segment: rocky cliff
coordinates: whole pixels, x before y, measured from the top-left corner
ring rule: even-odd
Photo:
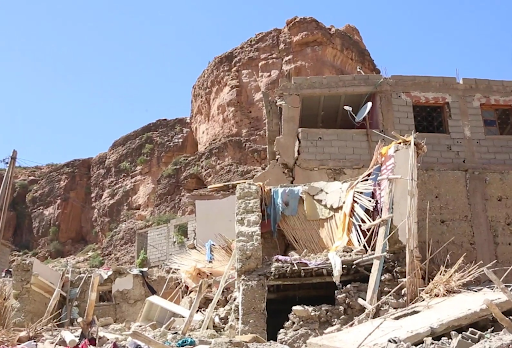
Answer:
[[[10,209],[5,239],[10,240],[20,249],[34,250],[40,259],[52,258],[74,254],[89,244],[98,244],[107,262],[120,264],[133,262],[133,248],[136,230],[150,225],[152,217],[170,214],[185,215],[194,214],[194,202],[191,195],[194,191],[215,183],[252,178],[266,167],[265,119],[263,110],[262,91],[267,91],[272,95],[279,84],[279,79],[295,76],[337,75],[355,73],[358,66],[366,73],[379,73],[355,26],[348,25],[341,29],[325,26],[314,19],[296,17],[287,21],[285,27],[258,34],[234,49],[214,59],[199,77],[192,91],[192,109],[190,118],[180,118],[153,122],[115,141],[107,151],[93,158],[75,160],[59,165],[17,169],[14,196]]]

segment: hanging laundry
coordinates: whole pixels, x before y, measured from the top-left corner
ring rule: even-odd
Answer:
[[[206,252],[206,261],[210,263],[212,263],[214,259],[214,257],[212,251],[212,246],[216,244],[211,240],[210,240],[205,244]]]
[[[277,188],[272,188],[272,198],[271,203],[269,209],[269,213],[271,220],[272,229],[275,235],[277,231],[277,227],[281,217],[282,213],[289,216],[293,216],[297,215],[299,202],[301,197],[302,187],[301,186],[297,187]]]
[[[316,201],[311,195],[307,193],[303,193],[304,203],[304,207],[307,220],[317,220],[326,219],[332,216],[334,212]]]

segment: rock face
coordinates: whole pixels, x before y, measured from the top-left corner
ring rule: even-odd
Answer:
[[[296,17],[287,21],[285,27],[258,34],[234,49],[214,59],[200,76],[193,88],[191,122],[200,150],[227,137],[237,136],[258,144],[265,144],[265,119],[263,109],[262,91],[273,92],[279,85],[279,79],[288,77],[355,74],[359,65],[365,73],[378,73],[379,71],[366,48],[358,31],[354,26],[348,25],[341,29],[327,27],[313,18],[307,17]]]
[[[155,121],[115,141],[107,151],[93,158],[75,160],[59,165],[17,169],[13,200],[10,206],[5,239],[10,240],[20,249],[38,249],[40,258],[72,255],[88,244],[97,243],[108,262],[117,264],[132,263],[136,229],[148,227],[148,217],[164,214],[188,215],[194,213],[194,202],[191,193],[203,192],[209,184],[252,178],[266,168],[266,128],[261,91],[268,91],[272,96],[279,83],[279,79],[300,76],[334,75],[355,73],[358,66],[366,73],[379,73],[355,26],[348,25],[341,29],[325,26],[312,18],[294,18],[286,21],[286,27],[258,34],[234,49],[214,59],[200,76],[193,88],[191,117]]]

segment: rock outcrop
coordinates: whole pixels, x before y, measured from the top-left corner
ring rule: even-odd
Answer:
[[[262,91],[273,92],[279,85],[279,79],[287,77],[355,74],[359,65],[365,73],[378,73],[379,71],[364,44],[358,30],[353,25],[347,25],[341,29],[327,27],[312,17],[294,17],[286,22],[284,29],[275,29],[259,34],[228,52],[216,57],[199,77],[192,90],[192,109],[191,118],[192,128],[198,141],[199,151],[230,136],[242,137],[248,141],[261,145],[265,144],[265,120],[263,108]]]
[[[280,79],[301,76],[334,75],[355,73],[358,66],[366,73],[379,73],[355,26],[347,25],[341,29],[326,26],[312,18],[295,18],[286,21],[286,27],[258,34],[236,48],[214,59],[200,76],[193,88],[191,117],[155,121],[115,141],[107,151],[93,158],[75,160],[59,165],[17,169],[14,196],[10,209],[5,239],[10,240],[20,249],[38,249],[40,259],[74,254],[88,244],[97,243],[108,262],[120,264],[133,262],[133,253],[124,247],[133,248],[136,230],[148,226],[148,217],[164,214],[188,215],[194,213],[194,202],[191,195],[211,184],[252,178],[266,168],[267,160],[262,90],[273,95]]]

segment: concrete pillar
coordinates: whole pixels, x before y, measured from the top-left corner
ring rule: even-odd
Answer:
[[[235,221],[236,241],[236,269],[239,309],[237,335],[252,334],[257,334],[266,340],[266,296],[267,290],[265,277],[260,276],[252,273],[262,267],[261,219],[262,221],[261,206],[261,192],[259,186],[250,183],[237,185],[236,196],[236,217]]]

